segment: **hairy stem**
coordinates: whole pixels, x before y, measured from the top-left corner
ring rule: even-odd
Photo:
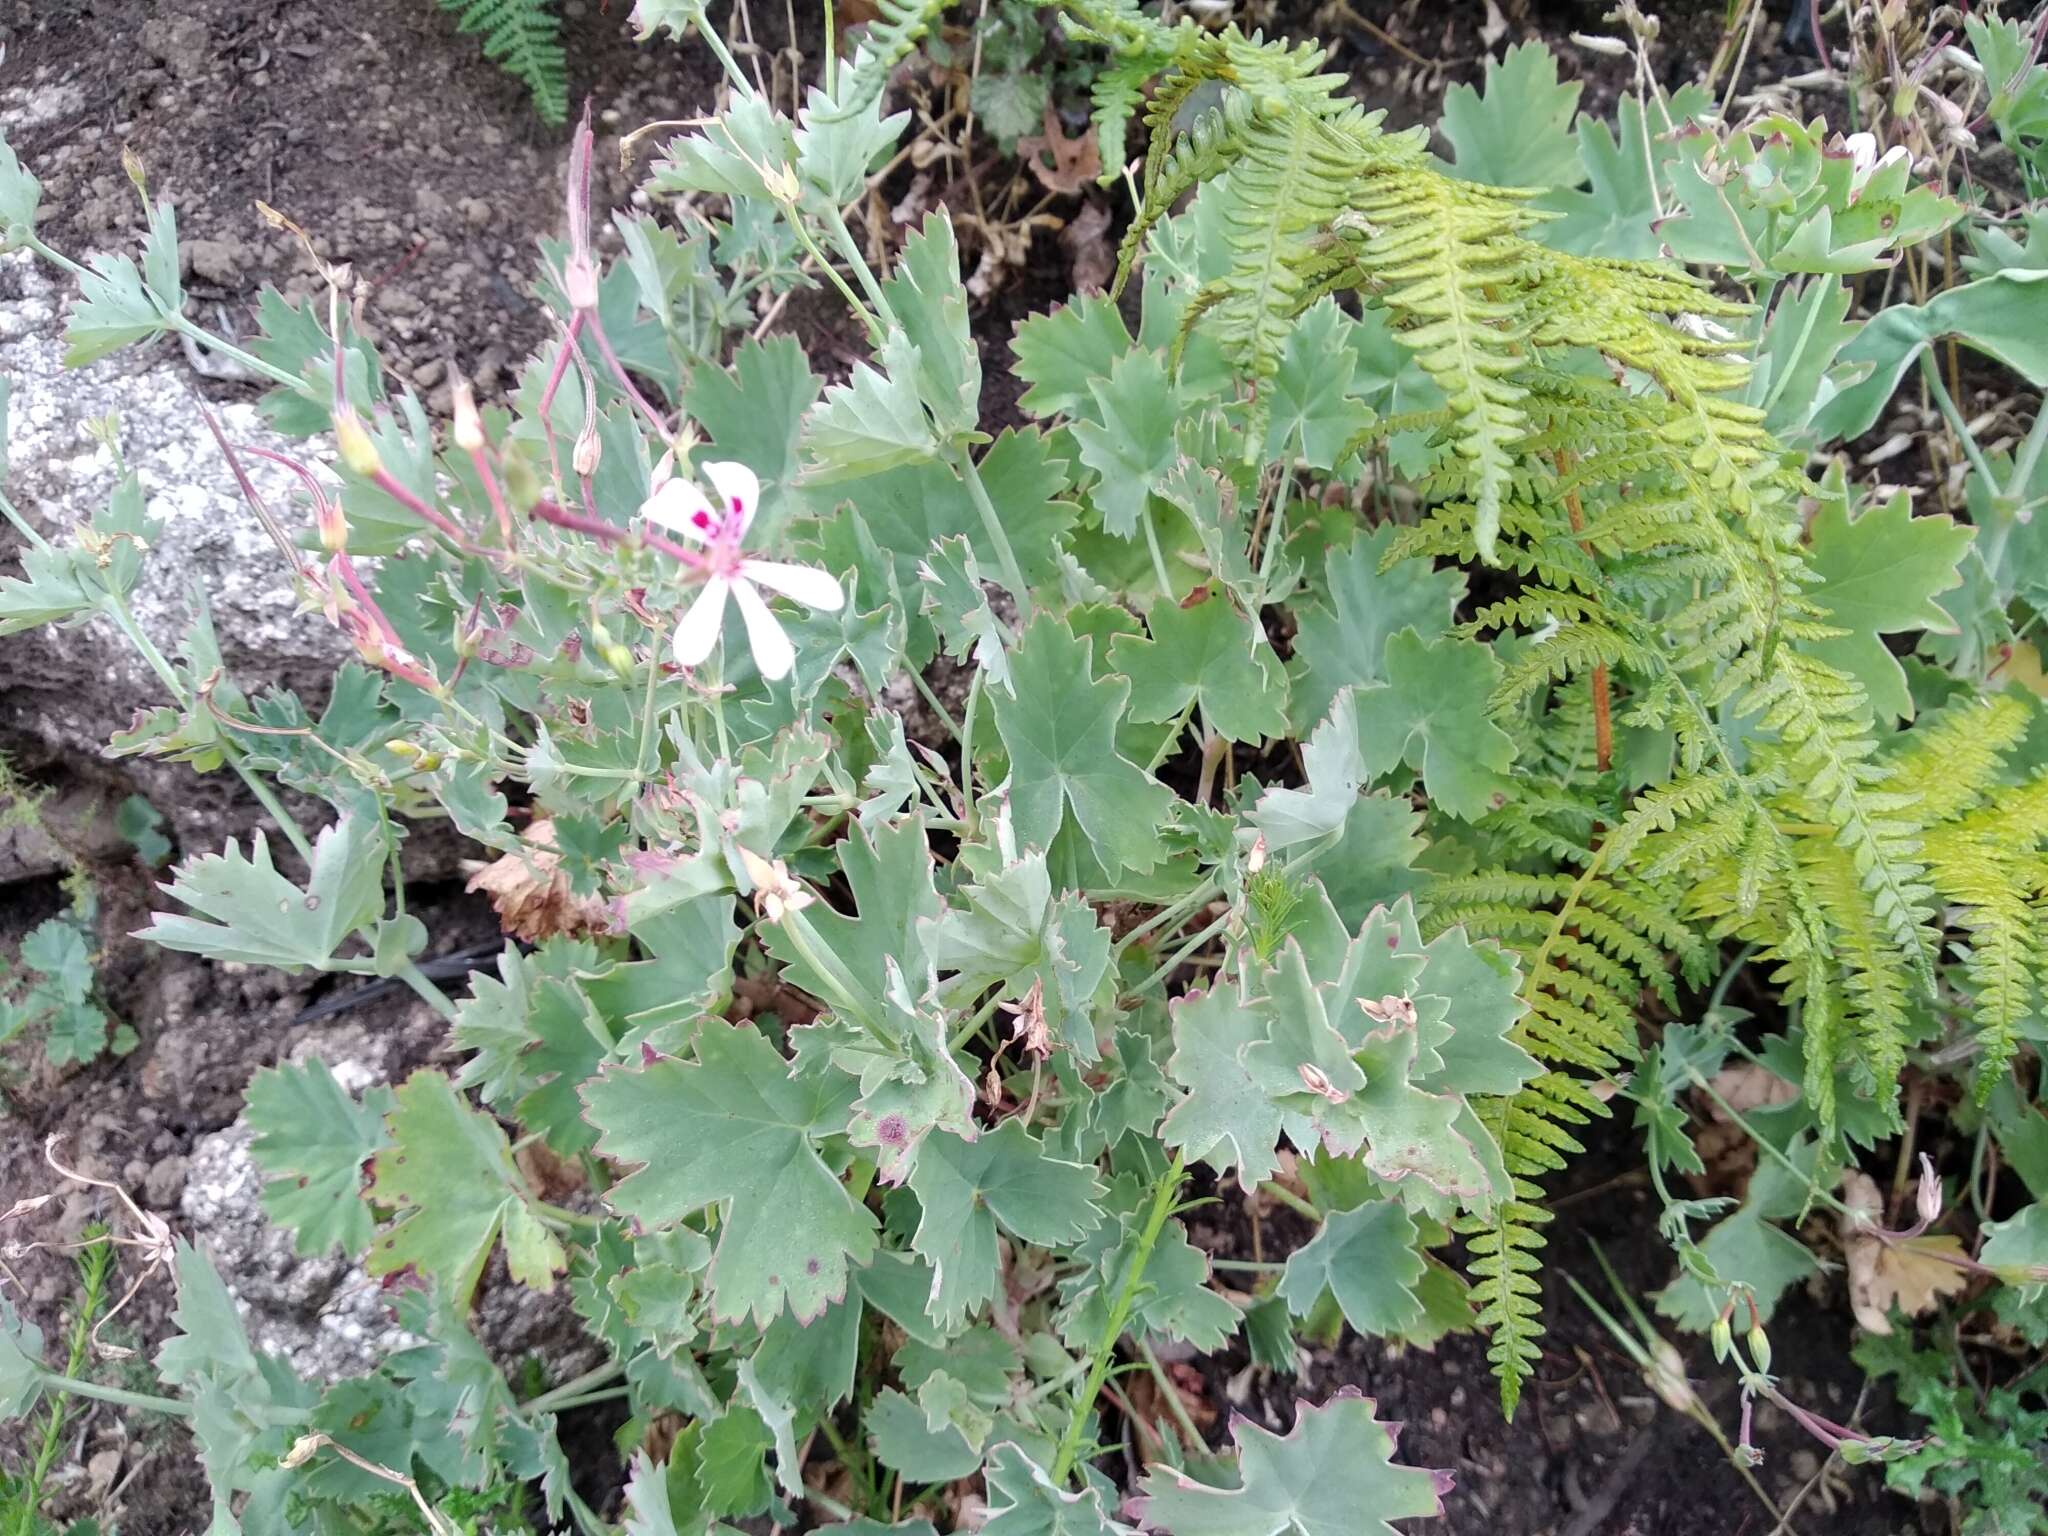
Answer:
[[[1050,1474],[1053,1484],[1063,1485],[1078,1459],[1083,1428],[1112,1366],[1117,1343],[1121,1339],[1139,1297],[1143,1277],[1153,1249],[1174,1206],[1183,1175],[1183,1162],[1177,1154],[1156,1186],[1147,1219],[1114,1300],[1101,1337],[1091,1357],[1090,1370],[1073,1402]]]

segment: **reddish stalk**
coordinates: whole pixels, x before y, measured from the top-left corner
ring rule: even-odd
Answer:
[[[544,522],[584,534],[609,544],[623,543],[634,537],[643,545],[665,554],[694,571],[703,571],[708,567],[705,558],[697,552],[644,528],[637,535],[599,518],[574,511],[544,499],[535,504],[530,515]]]

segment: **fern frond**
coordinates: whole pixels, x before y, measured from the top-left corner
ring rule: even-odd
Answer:
[[[830,109],[812,112],[813,119],[822,124],[848,120],[870,109],[880,98],[897,66],[917,47],[944,8],[947,0],[877,0],[877,14],[863,35],[851,59],[844,63],[836,101]]]
[[[438,7],[456,17],[459,32],[481,36],[485,55],[528,89],[537,115],[553,126],[567,121],[568,85],[566,57],[560,41],[560,19],[552,0],[434,0]]]
[[[1512,1036],[1547,1069],[1510,1099],[1487,1104],[1482,1114],[1500,1142],[1515,1194],[1494,1210],[1471,1217],[1459,1228],[1467,1240],[1481,1324],[1493,1333],[1489,1353],[1510,1415],[1537,1353],[1542,1327],[1537,1304],[1542,1192],[1534,1180],[1559,1169],[1582,1148],[1570,1129],[1609,1112],[1595,1088],[1637,1055],[1636,1021],[1646,993],[1676,1007],[1671,958],[1690,982],[1704,979],[1711,952],[1655,887],[1607,867],[1605,855],[1586,845],[1593,826],[1581,807],[1567,801],[1555,817],[1532,816],[1527,805],[1497,813],[1481,825],[1515,848],[1537,848],[1580,869],[1576,877],[1499,869],[1441,878],[1427,889],[1424,928],[1430,935],[1456,924],[1473,937],[1490,937],[1522,962],[1524,1013]]]

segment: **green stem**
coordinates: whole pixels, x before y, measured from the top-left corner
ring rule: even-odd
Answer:
[[[78,1396],[181,1418],[191,1418],[194,1411],[192,1405],[181,1400],[110,1387],[43,1368],[38,1373],[46,1389],[57,1390]]]
[[[946,458],[965,485],[980,517],[991,547],[995,550],[1005,583],[1016,602],[1020,619],[1028,624],[1034,611],[1024,577],[999,515],[970,454],[957,445],[946,450]]]
[[[396,974],[401,981],[432,1008],[443,1019],[452,1023],[458,1018],[459,1010],[446,993],[413,962],[408,961]]]
[[[699,33],[714,53],[727,76],[741,93],[753,94],[755,88],[742,71],[715,28],[708,24],[708,16],[698,27]]]
[[[594,1230],[601,1226],[601,1217],[574,1211],[536,1198],[531,1203],[536,1212],[549,1221],[566,1226]]]
[[[860,1491],[867,1514],[879,1519],[886,1519],[879,1490],[873,1480],[871,1467],[865,1454],[857,1454],[833,1424],[829,1414],[820,1416],[819,1427],[839,1461]]]
[[[90,1334],[105,1298],[104,1284],[114,1253],[112,1242],[105,1241],[105,1228],[88,1229],[87,1245],[77,1253],[77,1266],[82,1288],[75,1310],[68,1343],[65,1376],[75,1376],[85,1364]],[[42,1438],[26,1480],[24,1499],[18,1507],[19,1518],[12,1523],[12,1536],[32,1536],[45,1483],[61,1451],[64,1427],[67,1421],[68,1397],[59,1391],[51,1394]]]
[[[1004,1000],[1004,994],[1000,990],[990,997],[949,1041],[949,1048],[954,1051],[960,1050],[984,1026]]]
[[[962,728],[931,689],[920,673],[914,669],[906,669],[916,690],[956,741],[962,740]]]
[[[828,97],[836,97],[837,62],[836,43],[836,7],[833,0],[823,0],[823,26],[824,30],[823,59],[823,88]]]
[[[829,996],[825,999],[850,1020],[872,1027],[871,1010],[860,1001],[858,984],[835,955],[828,955],[801,910],[784,913],[780,926],[800,958],[820,980]]]
[[[1156,1186],[1150,1210],[1093,1356],[1082,1390],[1075,1396],[1050,1474],[1056,1488],[1064,1485],[1078,1458],[1084,1426],[1114,1360],[1115,1349],[1124,1332],[1137,1301],[1146,1265],[1175,1203],[1183,1173],[1183,1162],[1177,1154]]]
[[[1221,885],[1212,879],[1195,891],[1165,908],[1129,932],[1117,943],[1113,952],[1119,959],[1124,951],[1161,926],[1179,921],[1221,893]]]
[[[969,692],[965,703],[959,736],[961,765],[961,787],[963,803],[964,835],[970,839],[977,834],[978,803],[974,779],[973,743],[974,719],[979,703],[985,673],[977,666],[970,682]]]
[[[1688,1068],[1687,1075],[1694,1086],[1707,1094],[1716,1104],[1755,1144],[1759,1151],[1778,1164],[1808,1189],[1813,1198],[1840,1214],[1860,1220],[1869,1213],[1856,1213],[1833,1194],[1824,1188],[1780,1149],[1749,1126],[1742,1113],[1729,1103],[1696,1068]]]
[[[1180,1394],[1147,1341],[1141,1334],[1134,1342],[1157,1387],[1159,1396],[1165,1401],[1183,1435],[1188,1451],[1198,1457],[1208,1450],[1207,1440],[1194,1422]]]
[[[307,381],[227,342],[181,314],[167,317],[173,327],[207,350],[222,356],[290,391],[311,397]]]
[[[891,306],[876,277],[835,204],[824,209],[823,221],[833,241],[860,282],[876,314],[885,317],[893,324],[895,320]]]
[[[1996,491],[1998,481],[1942,379],[1931,349],[1920,352],[1919,363],[1920,371],[1945,420],[1956,435],[1974,471],[1982,477],[1986,487]]]
[[[643,710],[640,738],[636,749],[635,768],[643,779],[651,772],[649,753],[655,737],[654,723],[656,686],[662,671],[660,656],[664,633],[658,625],[654,631],[648,666],[648,681],[643,697]]]
[[[570,1399],[580,1397],[615,1380],[625,1373],[625,1364],[615,1360],[593,1368],[519,1405],[520,1415],[528,1418],[557,1409]]]
[[[795,210],[790,208],[786,221],[807,252],[838,290],[861,321],[871,339],[880,339],[883,330],[874,315],[824,252]]]
[[[53,548],[49,540],[26,519],[4,494],[0,494],[0,515],[4,515],[21,536],[37,551],[46,552]]]
[[[1173,600],[1172,584],[1163,557],[1151,512],[1149,507],[1142,510],[1139,518],[1143,531],[1152,567],[1163,598],[1169,602]]]
[[[1126,997],[1137,998],[1167,978],[1198,949],[1226,927],[1231,920],[1231,914],[1226,912],[1201,930],[1177,949],[1142,982],[1125,993]]]
[[[91,275],[86,267],[30,235],[26,243],[28,248],[43,260],[61,268],[74,277],[83,277]]]
[[[1269,1180],[1259,1184],[1260,1192],[1319,1226],[1324,1220],[1324,1215],[1313,1204],[1277,1183]]]

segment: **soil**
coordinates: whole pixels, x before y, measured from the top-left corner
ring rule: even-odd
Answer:
[[[0,0],[1,91],[25,90],[33,106],[13,145],[45,183],[43,235],[71,254],[130,243],[141,222],[121,151],[139,154],[152,188],[177,204],[189,289],[209,318],[247,335],[262,286],[312,292],[314,264],[289,236],[265,229],[252,208],[258,198],[306,226],[323,258],[348,260],[374,287],[366,313],[397,373],[445,415],[451,361],[489,393],[508,390],[519,362],[547,333],[532,287],[536,238],[560,234],[566,132],[538,124],[520,92],[423,0]],[[1587,1242],[1597,1239],[1640,1295],[1669,1278],[1648,1193],[1625,1180],[1636,1156],[1631,1133],[1610,1124],[1553,1194],[1545,1357],[1514,1423],[1501,1421],[1481,1341],[1467,1334],[1420,1353],[1355,1339],[1311,1353],[1299,1379],[1257,1378],[1233,1392],[1242,1359],[1209,1362],[1204,1395],[1284,1430],[1297,1395],[1315,1401],[1355,1384],[1406,1425],[1401,1460],[1455,1472],[1444,1531],[1581,1536],[1766,1536],[1773,1523],[1705,1433],[1660,1407],[1558,1277],[1564,1267],[1591,1281]],[[61,1074],[15,1061],[0,1125],[0,1203],[50,1187],[42,1146],[56,1134],[69,1157],[176,1220],[185,1161],[197,1139],[233,1122],[247,1078],[334,1022],[294,1022],[327,981],[194,963],[127,938],[159,901],[146,870],[114,851],[87,870],[100,893],[105,998],[141,1037],[134,1055]],[[1398,123],[1433,116],[1446,83],[1479,76],[1483,7],[1358,3],[1356,9],[1286,3],[1256,21],[1337,41],[1335,61]],[[701,48],[632,44],[625,0],[563,0],[573,93],[596,103],[604,199],[623,206],[634,186],[613,148],[621,131],[703,109],[717,73]],[[170,1536],[204,1526],[208,1500],[182,1431],[124,1427],[104,1408],[72,1426],[84,1445],[120,1447],[122,1536]],[[1856,1407],[1846,1308],[1827,1286],[1791,1297],[1772,1330],[1791,1391],[1839,1420]],[[1077,253],[1045,229],[973,318],[983,351],[987,418],[1014,419],[1006,348],[1015,321],[1069,293]],[[1792,1527],[1804,1533],[1898,1531],[1911,1516],[1865,1473],[1851,1474],[1846,1504],[1809,1497]],[[834,304],[800,294],[781,317],[824,374],[842,372],[865,350]],[[444,1032],[420,1004],[387,992],[341,1017],[394,1034],[397,1074],[435,1054]],[[491,913],[452,887],[415,892],[441,954],[496,935]],[[1765,1487],[1785,1501],[1819,1466],[1816,1451],[1767,1409],[1758,1424]],[[67,1260],[44,1250],[11,1260],[30,1318],[54,1334],[69,1284]],[[1674,82],[1696,72],[1717,38],[1719,5],[1679,6],[1662,62]],[[1601,29],[1606,0],[1507,6],[1509,36]],[[54,879],[0,887],[0,953],[64,900]],[[58,1243],[108,1209],[102,1191],[53,1204],[22,1237]],[[146,1285],[124,1315],[129,1342],[147,1350],[168,1331],[168,1286]],[[782,7],[759,6],[753,62],[789,78]],[[611,1420],[599,1409],[563,1428],[594,1475]],[[1688,1362],[1729,1426],[1735,1412],[1701,1346]],[[1626,67],[1595,59],[1586,104],[1611,100]],[[1250,1253],[1241,1219],[1206,1236],[1219,1251]],[[885,204],[910,192],[908,171],[884,187]],[[1288,1229],[1284,1212],[1267,1223],[1267,1253]],[[208,380],[203,393],[248,393],[248,385]],[[796,47],[815,59],[818,39],[801,26]],[[1080,202],[1061,195],[1046,206],[1070,218]],[[1768,27],[1757,58],[1778,57]]]

